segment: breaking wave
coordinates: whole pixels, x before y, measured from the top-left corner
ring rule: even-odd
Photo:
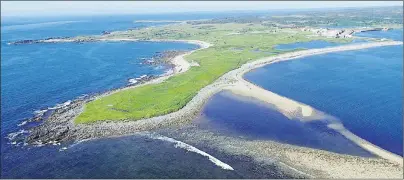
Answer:
[[[180,141],[176,140],[172,138],[167,137],[160,135],[152,134],[148,134],[148,138],[149,137],[153,139],[156,139],[172,143],[174,143],[176,148],[181,148],[186,150],[192,152],[199,154],[203,156],[208,157],[208,159],[216,165],[226,170],[234,170],[231,166],[221,161],[207,153],[198,149],[195,147]]]

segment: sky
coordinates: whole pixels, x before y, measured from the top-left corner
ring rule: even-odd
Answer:
[[[403,1],[247,1],[199,1],[195,2],[187,1],[1,1],[1,16],[51,16],[56,14],[59,15],[90,15],[113,14],[139,14],[162,13],[188,12],[209,11],[252,10],[290,9],[328,8],[351,7],[385,6],[403,6]]]

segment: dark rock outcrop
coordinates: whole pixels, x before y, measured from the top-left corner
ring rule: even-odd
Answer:
[[[18,41],[7,43],[13,45],[24,44],[28,44],[39,43],[39,41],[37,40],[20,40]]]
[[[102,35],[107,35],[112,33],[108,31],[102,31]]]

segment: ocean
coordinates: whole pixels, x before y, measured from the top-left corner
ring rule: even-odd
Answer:
[[[207,103],[204,108],[200,117],[194,122],[199,128],[227,136],[240,137],[252,140],[270,140],[288,144],[324,150],[337,153],[366,157],[372,157],[372,154],[361,148],[335,131],[327,128],[326,123],[319,121],[307,122],[303,122],[294,119],[290,119],[274,109],[266,103],[255,99],[236,95],[228,91],[223,91],[214,95]]]
[[[177,20],[214,18],[242,15],[237,13],[202,13],[200,14],[134,15],[87,17],[63,17],[22,19],[18,18],[2,19],[1,60],[1,112],[1,155],[1,178],[8,178],[292,178],[274,169],[257,164],[250,158],[231,155],[197,144],[192,151],[175,142],[153,138],[143,134],[121,137],[114,137],[87,141],[75,144],[52,145],[40,147],[13,145],[7,139],[7,134],[21,130],[19,124],[26,118],[31,117],[36,110],[51,107],[86,94],[98,93],[127,85],[129,79],[145,75],[159,75],[167,71],[166,66],[155,66],[140,64],[144,58],[149,58],[160,52],[168,50],[190,50],[198,47],[190,44],[167,42],[107,42],[44,44],[7,45],[8,42],[25,39],[37,39],[58,36],[70,36],[99,34],[104,31],[124,30],[130,28],[164,25],[168,23],[134,23],[134,20]],[[220,93],[208,102],[202,113],[204,120],[198,121],[203,129],[205,121],[208,129],[235,135],[241,135],[251,138],[269,139],[291,144],[326,150],[339,153],[364,156],[372,156],[332,131],[317,130],[323,128],[321,124],[304,125],[292,121],[258,103],[248,103],[236,100],[225,93]],[[391,82],[383,79],[383,89],[372,88],[380,94],[370,101],[365,95],[355,98],[340,95],[341,101],[345,98],[344,104],[364,103],[356,99],[362,98],[370,106],[384,106],[377,112],[382,113],[390,112],[389,121],[382,126],[369,124],[368,131],[361,127],[361,131],[370,133],[391,131],[391,135],[381,136],[377,139],[392,137],[391,142],[395,143],[399,134],[396,123],[399,114],[397,106],[403,107],[397,100],[397,92],[402,91],[402,85],[396,83],[399,73],[402,80],[402,61],[392,60],[384,66],[376,63],[378,56],[384,57],[371,49],[372,53],[364,53],[363,58],[373,57],[372,62],[376,64],[368,69],[386,67],[384,72],[397,71],[381,77],[390,78]],[[286,78],[274,85],[287,94],[288,85],[284,82],[298,82],[299,78],[289,81],[286,76],[290,71],[278,71],[272,75],[266,72],[250,75],[261,81],[263,87],[273,89],[265,86],[266,80],[282,76]],[[231,166],[235,171],[223,169],[219,162],[213,163],[202,151]],[[284,130],[291,133],[295,132],[299,136],[283,136],[283,131],[274,127],[283,126]],[[224,118],[227,113],[238,109],[239,116]],[[365,135],[355,132],[352,128],[363,123],[353,119],[351,130],[360,136]],[[307,70],[308,65],[293,65],[296,69]],[[322,100],[320,95],[314,92],[310,99]],[[393,57],[399,56],[400,51],[395,55],[388,50],[381,51]],[[241,117],[250,117],[258,119],[247,123]],[[361,85],[367,91],[372,83],[368,82]],[[346,76],[354,76],[355,65]],[[333,95],[346,91],[341,89],[332,91]],[[304,81],[306,76],[300,76],[300,86]],[[349,122],[345,122],[344,118],[336,115],[343,120],[345,126],[349,127]],[[295,92],[296,96],[309,96],[306,94],[299,94]],[[268,115],[277,121],[268,121]],[[394,97],[378,101],[389,95]],[[325,112],[335,115],[325,109],[318,108]],[[362,75],[373,75],[370,71]],[[333,77],[327,74],[321,78]],[[370,131],[374,128],[378,131]]]
[[[71,145],[65,150],[58,146],[51,146],[24,148],[18,147],[13,148],[13,153],[2,154],[2,178],[23,178],[25,179],[38,178],[42,179],[55,178],[83,178],[87,179],[96,178],[103,179],[108,178],[112,179],[117,178],[127,179],[136,178],[169,178],[173,179],[180,178],[190,178],[194,179],[205,178],[229,178],[233,179],[248,178],[293,178],[274,171],[268,171],[272,167],[263,167],[258,165],[250,158],[230,155],[219,152],[213,149],[203,148],[203,151],[231,165],[234,170],[226,170],[217,165],[204,156],[179,147],[174,143],[167,141],[154,139],[147,135],[131,135],[131,136],[107,138],[87,141]]]
[[[9,133],[18,131],[22,128],[18,126],[25,118],[32,118],[34,111],[54,106],[83,95],[104,92],[111,89],[122,87],[128,84],[128,79],[146,75],[159,75],[165,73],[168,69],[164,65],[157,66],[142,64],[143,60],[150,58],[162,51],[173,50],[188,50],[197,49],[196,45],[183,43],[165,42],[105,42],[83,43],[37,44],[7,45],[8,42],[26,39],[36,39],[52,37],[99,34],[103,31],[124,30],[130,28],[161,25],[166,23],[133,23],[136,19],[159,20],[178,18],[177,20],[185,17],[176,15],[152,15],[148,16],[114,16],[92,17],[74,17],[23,19],[2,19],[1,44],[2,48],[1,55],[1,100],[1,131],[2,177],[15,178],[15,177],[34,178],[65,177],[63,178],[96,177],[102,178],[86,171],[81,174],[76,173],[84,168],[85,161],[79,161],[75,158],[59,152],[60,146],[35,148],[27,148],[20,146],[12,146],[6,137]],[[56,173],[54,166],[61,164],[72,167],[70,162],[77,162],[74,166],[79,169]],[[117,176],[110,174],[109,178],[134,177],[134,172]],[[85,156],[95,149],[84,151],[78,156]],[[187,17],[199,19],[207,15],[195,15]],[[111,145],[110,140],[99,145]],[[191,154],[190,158],[200,158],[200,156]],[[177,150],[176,154],[182,154],[185,152]],[[137,142],[126,141],[128,144]],[[53,160],[45,157],[55,157]],[[146,144],[143,148],[150,148]],[[100,159],[94,155],[93,159]],[[172,145],[172,151],[176,150]],[[140,175],[137,177],[149,177]],[[139,146],[134,148],[143,149]],[[105,153],[109,152],[105,148]],[[178,177],[173,175],[168,177]]]
[[[74,43],[7,45],[7,40],[10,41],[14,40],[14,30],[10,31],[6,31],[3,35],[2,41],[1,81],[2,99],[1,114],[3,131],[2,136],[9,132],[8,130],[15,130],[16,124],[23,119],[32,116],[33,112],[40,109],[51,107],[83,95],[102,92],[127,85],[130,78],[135,78],[145,75],[159,75],[165,73],[168,69],[164,65],[156,66],[141,63],[145,60],[152,57],[160,52],[171,50],[189,50],[196,49],[197,45],[173,42],[110,42]],[[66,29],[63,25],[60,27],[56,25],[35,28],[33,31],[47,30],[52,29],[56,32],[60,29]],[[73,23],[68,26],[78,26],[79,29],[88,24]],[[30,30],[25,31],[19,31],[15,34],[28,33],[29,35]],[[63,30],[59,33],[64,34]]]
[[[280,62],[262,67],[251,71],[243,76],[249,81],[275,93],[309,105],[321,111],[339,118],[346,128],[360,137],[384,149],[399,155],[403,156],[403,126],[402,122],[403,110],[402,100],[403,84],[403,45],[365,49],[361,50],[340,52],[306,57],[297,60]],[[403,41],[402,29],[383,32],[376,31],[363,33],[357,35],[367,37],[388,38]]]
[[[32,117],[35,111],[48,108],[85,95],[104,92],[116,88],[122,87],[128,84],[128,79],[146,75],[160,75],[168,71],[167,67],[141,64],[144,59],[150,58],[162,51],[173,50],[190,50],[197,49],[196,45],[183,43],[169,42],[101,42],[79,43],[37,44],[7,45],[7,43],[19,40],[99,34],[103,31],[125,30],[131,28],[154,26],[168,24],[164,22],[143,23],[135,23],[134,20],[180,20],[213,18],[242,15],[237,13],[210,13],[188,14],[142,15],[104,16],[86,17],[22,18],[2,18],[1,29],[1,58],[1,100],[1,178],[254,178],[263,177],[270,178],[289,177],[275,172],[253,162],[251,158],[228,155],[220,153],[213,149],[198,146],[196,152],[178,147],[178,143],[154,139],[144,135],[137,135],[115,138],[108,138],[88,141],[76,144],[67,144],[38,147],[26,146],[20,144],[14,145],[8,139],[8,134],[22,130],[20,126],[24,119]],[[229,163],[235,170],[227,170],[212,162],[204,153],[214,156],[225,163]]]
[[[161,14],[135,15],[74,16],[58,17],[2,17],[1,28],[1,60],[1,91],[1,112],[2,125],[1,137],[3,138],[9,133],[19,129],[18,125],[23,119],[31,117],[35,111],[57,105],[84,95],[102,92],[127,85],[130,78],[136,78],[143,75],[159,75],[168,70],[163,66],[140,65],[144,59],[150,58],[160,52],[170,50],[189,50],[196,49],[197,45],[173,42],[102,42],[82,43],[38,44],[6,45],[10,42],[29,39],[42,39],[50,37],[69,37],[83,35],[95,35],[100,34],[104,31],[113,31],[169,24],[168,22],[157,22],[167,20],[187,20],[242,16],[248,14],[259,14],[263,12],[241,12],[207,13],[183,13]],[[137,20],[148,20],[156,22],[134,22]]]
[[[332,47],[349,44],[354,44],[366,42],[366,40],[360,39],[355,39],[351,41],[353,42],[346,43],[328,42],[329,41],[320,40],[316,40],[305,42],[301,42],[286,44],[280,44],[275,46],[275,49],[284,51],[287,50],[291,50],[303,48],[306,49],[312,49],[319,48]]]

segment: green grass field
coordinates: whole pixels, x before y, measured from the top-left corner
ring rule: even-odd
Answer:
[[[174,76],[162,83],[144,86],[132,89],[125,90],[90,102],[85,105],[85,110],[75,119],[75,123],[88,123],[105,120],[121,120],[125,119],[136,120],[165,114],[179,110],[187,104],[197,93],[202,88],[208,85],[225,73],[229,71],[237,68],[248,61],[268,56],[268,52],[274,52],[283,53],[274,49],[275,45],[280,44],[324,39],[325,38],[310,36],[310,32],[303,32],[297,29],[279,29],[271,28],[257,24],[229,24],[194,25],[184,24],[174,24],[170,25],[137,30],[116,32],[104,37],[111,38],[161,39],[183,39],[202,40],[215,45],[207,49],[197,51],[185,57],[189,61],[194,61],[199,62],[200,66],[191,67],[187,72]],[[350,41],[342,39],[325,39],[329,41]]]

